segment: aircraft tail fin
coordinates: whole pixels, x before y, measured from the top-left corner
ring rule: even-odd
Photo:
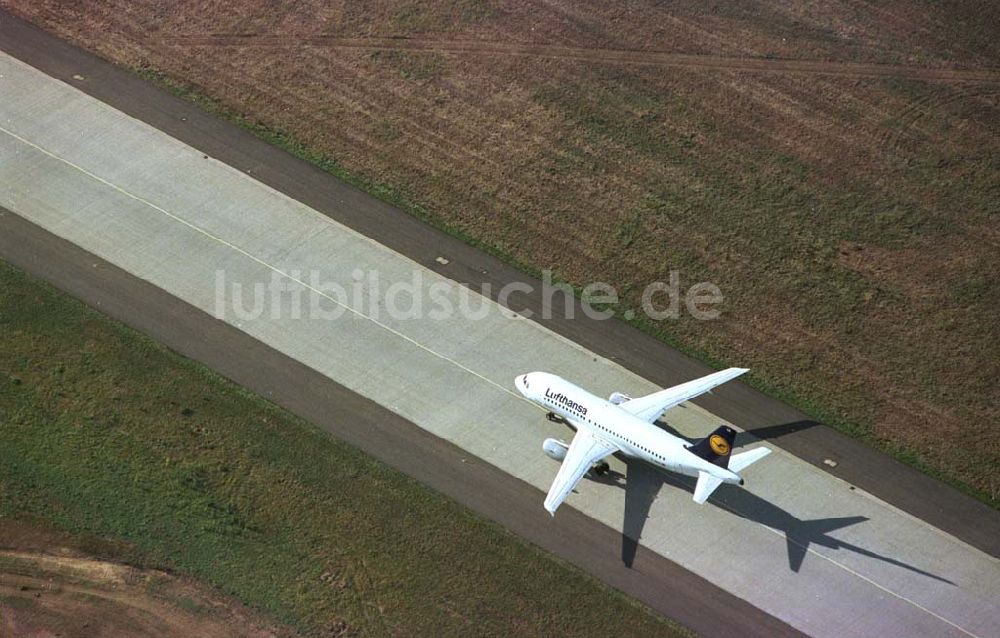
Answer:
[[[720,467],[727,468],[729,463],[731,450],[735,441],[736,433],[732,428],[726,425],[722,425],[705,438],[692,445],[687,449],[697,456]]]
[[[763,446],[752,450],[734,455],[730,457],[728,453],[724,455],[717,455],[719,460],[705,459],[726,468],[733,473],[738,473],[750,465],[768,455],[772,450]],[[699,471],[698,477],[693,496],[695,503],[703,504],[719,486],[724,482],[723,478],[714,475],[707,471]],[[741,478],[738,484],[743,485],[743,481]]]
[[[703,504],[721,484],[723,480],[704,471],[700,471],[698,477],[692,500],[699,504]]]

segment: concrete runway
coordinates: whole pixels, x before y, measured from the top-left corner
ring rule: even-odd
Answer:
[[[453,282],[225,165],[6,56],[0,62],[0,87],[6,100],[0,107],[0,203],[24,218],[151,283],[204,312],[216,309],[214,273],[223,268],[230,283],[268,282],[274,273],[298,290],[316,289],[296,271],[319,273],[350,288],[353,269],[377,267],[386,284],[422,274],[422,296],[436,283],[454,301],[462,291]],[[811,635],[996,635],[998,608],[990,596],[1000,582],[997,559],[782,450],[747,473],[751,491],[723,490],[711,506],[698,508],[684,489],[666,486],[650,510],[642,544]],[[230,325],[532,486],[545,490],[556,469],[537,450],[542,437],[566,433],[538,419],[539,413],[513,393],[509,380],[524,370],[550,369],[598,391],[646,392],[657,386],[639,375],[493,303],[485,301],[483,319],[428,322],[374,318],[354,305],[337,322],[293,319],[286,299],[279,319],[229,317]],[[567,502],[599,522],[620,529],[624,502],[619,485],[589,481]],[[711,430],[720,417],[691,404],[667,414],[668,424],[693,437]]]

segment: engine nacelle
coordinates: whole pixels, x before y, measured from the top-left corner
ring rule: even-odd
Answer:
[[[542,448],[547,457],[560,462],[564,460],[569,446],[565,443],[559,440],[551,438],[547,438],[543,443]]]
[[[632,397],[623,393],[619,392],[613,392],[609,397],[609,402],[615,405],[619,405],[628,401],[632,399]]]

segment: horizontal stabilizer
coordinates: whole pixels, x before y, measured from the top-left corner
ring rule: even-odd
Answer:
[[[765,457],[771,452],[771,448],[760,447],[755,449],[730,456],[728,468],[733,472],[738,473],[753,463]]]
[[[692,500],[699,504],[703,504],[723,481],[723,480],[704,471],[700,471]]]

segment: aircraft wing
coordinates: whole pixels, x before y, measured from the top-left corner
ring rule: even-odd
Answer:
[[[736,368],[730,368],[646,396],[632,399],[620,404],[619,407],[630,413],[651,423],[655,422],[664,411],[686,401],[696,397],[712,389],[745,373],[748,369]]]
[[[580,428],[571,443],[561,466],[545,500],[544,507],[550,514],[554,515],[555,511],[594,463],[617,451],[617,447],[600,439],[584,428]]]

